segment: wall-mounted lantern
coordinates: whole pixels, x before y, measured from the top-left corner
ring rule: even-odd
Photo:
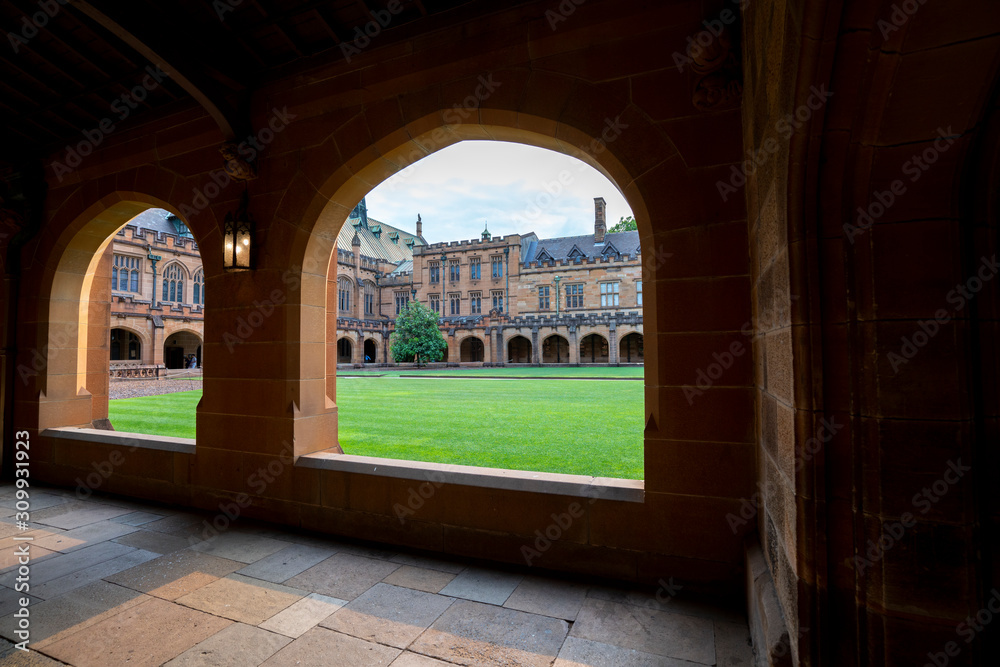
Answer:
[[[248,210],[248,195],[245,189],[235,213],[227,212],[224,223],[224,268],[228,271],[244,271],[252,269],[253,245],[253,233],[254,221]]]

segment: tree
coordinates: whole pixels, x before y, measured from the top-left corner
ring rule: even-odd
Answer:
[[[626,217],[622,217],[619,222],[610,229],[610,233],[615,233],[620,232],[637,230],[637,224],[633,216]]]
[[[435,362],[441,359],[447,344],[438,327],[438,314],[416,301],[410,301],[396,319],[395,330],[390,339],[392,354],[396,362],[415,359],[418,365],[422,362]]]

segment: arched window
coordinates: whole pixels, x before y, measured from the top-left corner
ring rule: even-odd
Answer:
[[[340,278],[338,281],[338,309],[341,314],[349,314],[350,311],[351,281],[345,278]]]
[[[141,258],[133,256],[121,255],[115,254],[114,258],[112,272],[112,287],[113,291],[139,293],[139,277],[141,265]]]
[[[194,275],[193,280],[193,288],[192,303],[196,305],[204,305],[204,277],[203,270],[199,268]]]
[[[375,310],[374,308],[375,294],[375,284],[370,281],[366,281],[364,285],[364,311],[366,315],[373,315]]]
[[[184,271],[180,264],[173,263],[164,270],[163,279],[162,302],[169,302],[182,303],[184,299]]]

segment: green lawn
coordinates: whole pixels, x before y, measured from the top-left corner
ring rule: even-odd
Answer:
[[[341,378],[337,383],[340,444],[347,454],[524,470],[637,479],[643,479],[643,383],[576,380],[468,379],[363,378]],[[110,417],[117,430],[194,438],[195,407],[202,393],[197,391],[134,399],[110,401]]]
[[[536,367],[461,368],[401,369],[394,368],[362,370],[339,370],[337,376],[349,376],[354,375],[375,376],[379,375],[393,377],[403,375],[436,375],[459,376],[542,377],[600,377],[643,378],[644,368],[632,366],[612,367],[606,366],[584,367],[551,367],[542,366]]]

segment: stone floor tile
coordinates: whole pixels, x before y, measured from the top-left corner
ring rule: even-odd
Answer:
[[[187,548],[189,544],[188,540],[171,534],[145,530],[139,530],[112,540],[117,543],[162,554],[172,553]]]
[[[438,593],[457,576],[446,572],[421,568],[408,565],[403,565],[382,580],[386,583],[432,593]]]
[[[55,506],[64,504],[68,502],[67,498],[57,495],[41,492],[35,492],[30,495],[30,508],[31,512],[35,512]],[[11,497],[0,500],[0,507],[14,509],[19,501],[16,497]]]
[[[577,638],[570,636],[566,640],[553,667],[700,667],[700,663],[694,663],[597,642]]]
[[[240,623],[234,623],[191,648],[167,663],[163,667],[256,667],[290,642],[291,638]]]
[[[14,589],[0,586],[0,616],[5,616],[14,612],[21,608],[20,599],[24,597],[24,593],[15,591]],[[29,594],[29,605],[40,603],[41,599]]]
[[[247,564],[253,563],[290,545],[288,542],[276,540],[234,530],[229,530],[209,539],[193,544],[190,549],[218,557],[242,562]]]
[[[174,600],[233,572],[243,565],[237,562],[187,550],[183,550],[162,556],[141,565],[105,578],[108,581],[167,600]]]
[[[754,658],[748,625],[745,621],[740,624],[715,621],[715,636],[716,658],[718,667],[754,667]]]
[[[82,548],[71,553],[49,558],[31,567],[31,579],[32,587],[99,563],[119,557],[134,550],[130,547],[110,542],[104,542],[91,546]],[[0,585],[12,587],[17,576],[16,571],[12,571],[0,576]]]
[[[375,559],[389,560],[399,552],[390,549],[360,544],[346,543],[339,543],[336,549],[338,553],[343,553]]]
[[[34,540],[33,544],[55,551],[66,553],[88,546],[120,537],[138,530],[138,528],[109,521],[100,521]]]
[[[40,649],[54,641],[84,629],[104,619],[106,614],[115,614],[148,599],[146,595],[103,581],[96,581],[52,600],[41,601],[29,607],[31,623],[31,646]],[[0,635],[9,639],[15,638],[13,631],[18,627],[18,620],[12,614],[0,618]]]
[[[425,656],[409,652],[405,652],[392,662],[390,667],[453,667],[452,663],[447,663]]]
[[[427,630],[410,645],[409,650],[450,662],[479,667],[506,667],[510,665],[523,665],[527,667],[548,667],[555,659],[569,629],[567,621],[470,601],[458,600]]]
[[[19,531],[6,537],[0,538],[0,549],[5,549],[19,545],[28,540],[20,540],[14,538],[16,537],[32,537],[32,542],[39,539],[64,532],[60,529],[56,529],[49,527],[41,527],[35,529],[23,531]]]
[[[468,568],[468,564],[460,562],[420,556],[405,553],[401,553],[393,556],[390,560],[397,563],[426,569],[443,571],[448,573],[457,574]]]
[[[256,626],[306,596],[306,592],[280,585],[235,574],[230,574],[177,599],[176,603],[181,604],[236,621]]]
[[[132,548],[129,553],[123,555],[74,572],[70,574],[49,581],[39,586],[32,586],[32,593],[43,599],[51,599],[65,594],[71,591],[109,576],[157,558],[158,554]]]
[[[642,607],[588,598],[581,609],[571,632],[572,636],[647,653],[710,665],[715,664],[715,653],[713,621],[698,617],[658,611]]]
[[[42,654],[35,650],[23,651],[14,647],[14,643],[0,638],[0,665],[7,667],[64,667],[63,663],[58,662]]]
[[[232,621],[220,618],[157,598],[150,599],[102,621],[82,632],[76,633],[46,647],[45,652],[53,657],[76,667],[151,667],[160,665],[227,627]]]
[[[31,512],[32,521],[39,524],[51,526],[65,530],[69,530],[99,521],[105,521],[130,512],[130,509],[92,503],[81,506],[77,503],[65,503],[37,512]]]
[[[20,565],[20,561],[23,557],[23,553],[20,547],[13,546],[8,548],[0,550],[0,574]],[[26,542],[23,544],[29,544],[28,553],[32,567],[37,563],[43,560],[51,557],[61,555],[57,552],[37,546],[32,542]]]
[[[288,636],[292,638],[297,638],[347,604],[347,601],[341,600],[316,593],[311,593],[262,623],[259,627]]]
[[[359,596],[400,566],[394,563],[347,554],[338,553],[285,582],[286,585],[349,601]]]
[[[523,576],[500,571],[474,567],[469,567],[439,592],[444,595],[497,605],[503,605],[522,580]]]
[[[322,626],[369,641],[404,649],[435,621],[453,603],[454,599],[430,593],[379,583],[319,624]]]
[[[288,546],[245,567],[238,571],[239,574],[276,583],[281,583],[313,566],[334,554],[335,549],[294,544]]]
[[[263,667],[304,667],[314,665],[339,665],[355,667],[387,666],[402,652],[398,649],[371,643],[320,627],[315,627],[285,647],[260,666]]]
[[[158,520],[143,524],[143,529],[158,532],[173,534],[181,537],[200,536],[206,529],[205,523],[208,519],[207,515],[183,512],[174,514]]]
[[[115,522],[131,526],[139,526],[165,518],[163,514],[156,514],[144,511],[133,511],[133,512],[116,517],[110,520]]]
[[[588,587],[580,584],[539,577],[526,577],[503,605],[512,609],[573,621],[575,620],[586,598]]]

